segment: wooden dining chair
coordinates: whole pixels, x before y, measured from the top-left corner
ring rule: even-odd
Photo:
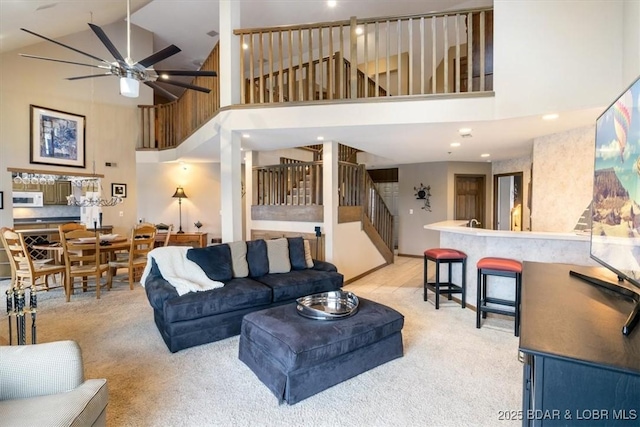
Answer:
[[[100,242],[95,233],[87,230],[79,229],[66,232],[62,232],[60,225],[59,231],[61,244],[63,249],[64,263],[66,271],[65,284],[67,302],[70,302],[70,297],[74,290],[75,278],[82,277],[83,291],[87,290],[87,283],[89,278],[93,277],[95,281],[96,294],[96,298],[100,299],[100,291],[102,286],[106,286],[109,290],[111,286],[111,278],[108,272],[109,267],[107,263],[102,263]],[[103,276],[106,272],[106,279],[104,285],[102,282]]]
[[[109,262],[109,281],[123,281],[122,279],[113,279],[117,274],[118,269],[127,269],[127,279],[130,289],[133,290],[133,283],[147,264],[147,254],[154,248],[157,230],[154,224],[147,223],[137,224],[131,231],[129,250],[114,254],[115,258]]]
[[[58,230],[65,233],[75,230],[86,230],[86,225],[82,223],[72,222],[71,223],[67,223],[59,225]]]
[[[171,233],[173,229],[173,224],[169,225],[166,231],[166,235],[165,237],[163,246],[168,246],[169,244]]]
[[[48,277],[57,274],[61,274],[61,283],[64,283],[65,267],[61,265],[48,264],[50,260],[37,260],[33,258],[22,234],[16,232],[12,229],[4,226],[0,231],[0,237],[9,259],[11,274],[11,287],[16,288],[34,285],[39,290],[50,290]],[[38,283],[41,279],[42,283]]]

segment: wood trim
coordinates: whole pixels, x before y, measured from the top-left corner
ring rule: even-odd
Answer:
[[[345,286],[358,280],[363,278],[372,273],[378,270],[387,266],[388,264],[385,263],[371,269],[359,275],[345,281],[344,280],[343,286]]]
[[[338,206],[338,223],[359,222],[362,220],[363,214],[363,206]]]
[[[400,252],[397,256],[407,257],[412,258],[419,258],[421,259],[425,256],[423,255],[405,254],[400,254]]]
[[[299,205],[301,206],[291,205],[272,206],[264,205],[251,205],[251,220],[293,221],[300,222],[324,222],[324,207],[321,205]]]

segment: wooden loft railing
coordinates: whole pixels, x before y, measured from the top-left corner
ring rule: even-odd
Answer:
[[[348,99],[347,87],[350,87],[351,65],[347,59],[342,58],[340,52],[336,52],[332,57],[330,56],[294,67],[282,70],[283,78],[280,80],[280,71],[271,72],[254,78],[253,80],[245,79],[244,104],[250,104],[299,101],[332,99]],[[386,90],[378,85],[375,81],[360,70],[357,70],[357,89],[358,97],[376,97],[374,91],[378,90],[378,96],[383,97],[387,95]],[[319,73],[328,75],[327,86],[335,90],[342,90],[344,93],[330,93],[325,86],[321,88],[316,84],[311,87],[306,82],[307,76],[311,76],[311,80]],[[293,90],[289,91],[289,85],[297,81],[304,81],[302,85],[293,84]],[[335,74],[330,74],[331,68],[335,68]],[[279,86],[280,82],[284,82],[284,86]]]
[[[239,52],[241,86],[241,103],[258,104],[324,100],[338,101],[350,99],[492,91],[493,11],[490,7],[441,13],[364,19],[351,18],[347,21],[265,28],[234,30],[247,50]],[[175,102],[153,106],[140,105],[141,133],[137,149],[166,149],[175,147],[216,114],[220,107],[218,78],[196,78],[194,84],[212,89],[208,94],[188,90]],[[219,70],[219,48],[217,45],[202,66],[201,70]],[[362,36],[356,33],[361,28]]]
[[[166,104],[152,105],[139,105],[140,111],[141,134],[137,149],[169,149],[177,146],[202,125],[211,119],[220,110],[220,94],[218,78],[204,77],[196,77],[192,84],[211,89],[211,92],[207,93],[191,90],[185,90],[178,100]],[[219,71],[219,45],[217,44],[199,70],[206,71]]]
[[[254,104],[317,100],[337,100],[375,97],[492,91],[493,25],[493,11],[490,7],[441,13],[364,19],[353,17],[349,20],[315,24],[235,30],[234,34],[240,37],[240,79],[248,84],[241,85],[243,103]]]

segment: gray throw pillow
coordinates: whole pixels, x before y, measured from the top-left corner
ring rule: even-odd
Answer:
[[[266,241],[269,267],[269,274],[278,273],[286,273],[291,271],[291,266],[289,256],[288,240],[284,237],[279,239],[269,240]]]
[[[233,278],[243,278],[249,276],[249,268],[247,260],[247,246],[245,241],[237,241],[228,243],[231,253],[233,272]]]
[[[305,259],[307,267],[308,268],[313,268],[314,264],[313,259],[311,255],[310,243],[309,241],[305,239],[304,242]]]

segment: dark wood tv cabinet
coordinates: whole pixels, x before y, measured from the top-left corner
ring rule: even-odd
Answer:
[[[596,287],[569,275],[570,269],[615,283],[616,276],[604,269],[561,264],[525,262],[523,266],[520,349],[523,360],[523,411],[514,411],[511,417],[522,419],[523,426],[640,426],[640,325],[628,336],[622,335],[621,328],[633,306],[632,302],[609,291]]]

